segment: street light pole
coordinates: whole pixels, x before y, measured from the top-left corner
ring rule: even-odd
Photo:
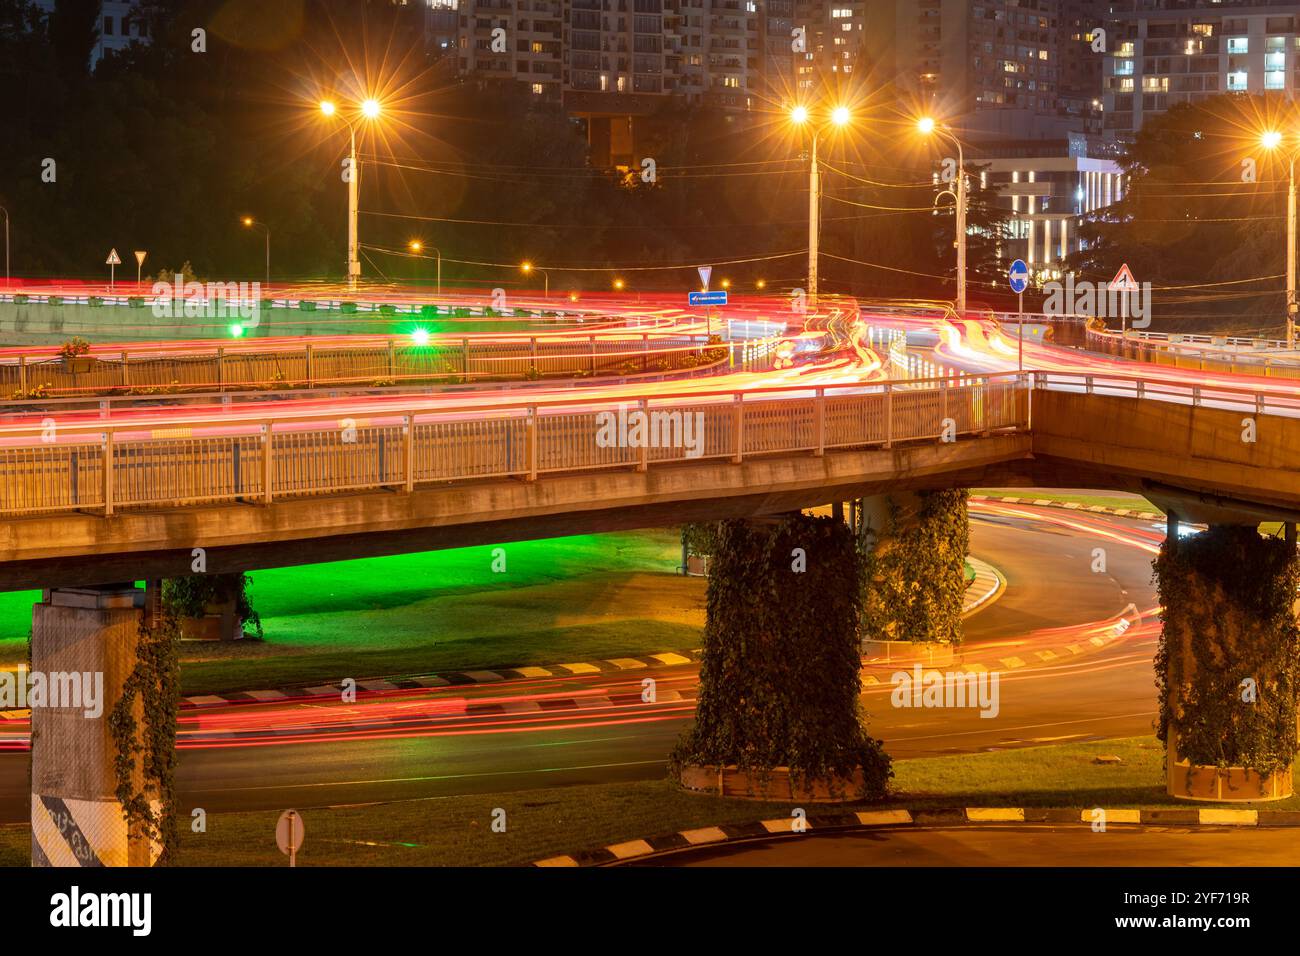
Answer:
[[[1295,329],[1297,305],[1296,273],[1297,269],[1296,257],[1297,223],[1296,155],[1293,151],[1290,159],[1289,168],[1287,254],[1287,294],[1286,341],[1288,349],[1295,349]]]
[[[955,136],[951,136],[952,141],[956,144],[958,152],[958,177],[956,223],[956,231],[957,261],[956,265],[957,283],[957,312],[959,317],[964,316],[966,311],[966,277],[967,202],[968,202],[963,152],[961,143]]]
[[[348,236],[347,267],[348,287],[355,290],[360,274],[358,229],[360,168],[357,152],[356,124],[338,112],[336,105],[331,100],[322,100],[319,105],[321,112],[327,117],[339,116],[348,127],[349,135],[349,150],[346,179],[348,187]],[[370,98],[360,104],[361,117],[374,121],[380,116],[381,106],[377,100]]]
[[[270,288],[270,242],[271,234],[269,228],[266,224],[251,217],[245,216],[242,221],[245,226],[249,228],[256,226],[261,227],[265,233],[265,284],[268,292]]]
[[[360,275],[360,266],[358,254],[358,223],[360,170],[356,154],[356,138],[354,125],[348,121],[350,140],[350,151],[348,193],[348,251],[347,272],[349,289],[355,289]]]
[[[814,130],[811,137],[809,184],[809,214],[808,291],[809,305],[816,307],[818,292],[820,177],[818,168],[817,145],[820,130]]]
[[[956,204],[955,215],[956,235],[954,245],[956,249],[956,310],[959,316],[964,315],[967,303],[967,280],[966,271],[967,249],[967,217],[968,193],[964,162],[964,153],[961,141],[948,126],[936,123],[933,119],[926,117],[920,121],[919,128],[923,134],[935,133],[947,137],[957,148],[957,181],[955,189],[950,191]]]
[[[9,227],[9,215],[5,207],[0,207],[0,212],[3,212],[5,220],[5,284],[7,288],[10,284],[10,250]]]

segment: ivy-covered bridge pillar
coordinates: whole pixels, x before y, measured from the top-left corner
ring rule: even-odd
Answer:
[[[159,587],[142,590],[127,584],[48,590],[34,609],[27,694],[31,712],[31,850],[33,866],[152,866],[158,859],[167,836],[174,751],[176,686],[175,653],[170,633],[158,623]]]
[[[672,760],[685,786],[729,795],[817,801],[883,795],[891,772],[888,756],[866,730],[861,705],[860,663],[857,635],[861,565],[852,533],[843,521],[795,513],[781,518],[725,521],[710,526],[710,563],[699,697],[694,725],[682,736]]]
[[[1300,690],[1300,628],[1297,624],[1296,600],[1300,577],[1294,525],[1285,525],[1280,535],[1264,536],[1254,525],[1212,524],[1201,533],[1179,538],[1176,515],[1171,513],[1167,538],[1155,563],[1156,579],[1165,621],[1155,663],[1160,697],[1158,735],[1166,747],[1167,793],[1187,799],[1252,801],[1287,798],[1293,791],[1292,767],[1297,749],[1297,694]]]
[[[861,634],[864,641],[901,641],[958,644],[961,637],[961,618],[967,581],[965,571],[969,539],[967,493],[963,488],[928,492],[890,492],[854,502],[853,521],[865,567],[862,595]]]

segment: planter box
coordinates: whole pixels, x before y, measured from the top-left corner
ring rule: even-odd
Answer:
[[[82,355],[81,356],[65,357],[62,360],[64,371],[74,374],[84,374],[93,370],[97,364],[97,360],[94,356]]]
[[[1198,765],[1193,766],[1186,760],[1170,765],[1166,793],[1178,799],[1219,802],[1252,802],[1281,800],[1294,795],[1293,769],[1289,768],[1266,777],[1242,767],[1222,768]]]
[[[689,555],[687,558],[686,574],[690,576],[707,576],[711,560],[710,556]]]
[[[859,768],[851,778],[821,779],[797,785],[786,767],[773,768],[765,774],[742,771],[733,766],[722,767],[689,765],[682,768],[679,779],[685,789],[741,799],[773,801],[797,800],[802,802],[829,803],[851,802],[860,798],[864,783],[863,771]]]
[[[196,618],[186,617],[180,619],[180,636],[182,640],[197,641],[232,641],[242,639],[244,635],[242,625],[235,614],[233,601],[217,605],[209,605],[205,616]]]

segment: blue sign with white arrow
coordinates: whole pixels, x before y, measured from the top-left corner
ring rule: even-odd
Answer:
[[[1029,279],[1029,272],[1026,264],[1023,260],[1017,259],[1011,265],[1008,272],[1008,277],[1011,289],[1016,294],[1022,293],[1027,287]]]
[[[719,291],[697,292],[690,292],[688,296],[689,306],[724,306],[728,304],[728,294],[726,290]]]

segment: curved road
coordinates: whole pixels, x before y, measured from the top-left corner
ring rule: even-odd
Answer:
[[[692,714],[697,672],[693,665],[600,674],[534,678],[495,684],[362,694],[354,706],[327,699],[214,707],[182,713],[178,789],[184,806],[218,811],[303,807],[661,777],[669,750]],[[972,503],[972,551],[996,564],[1009,580],[1004,596],[966,621],[967,643],[1031,657],[1034,645],[1057,646],[1076,640],[1089,623],[1112,618],[1130,604],[1145,612],[1155,606],[1149,559],[1164,531],[1139,522],[1052,509]],[[882,682],[864,696],[872,730],[898,759],[1149,733],[1156,710],[1151,660],[1156,641],[1153,625],[1145,622],[1105,649],[1076,659],[1002,674],[1000,714],[985,720],[972,710],[892,709],[889,698],[892,667],[876,668]],[[24,821],[28,813],[26,752],[0,754],[0,822]],[[657,702],[642,702],[642,680],[656,679]],[[1091,571],[1096,547],[1106,548],[1107,572]]]

